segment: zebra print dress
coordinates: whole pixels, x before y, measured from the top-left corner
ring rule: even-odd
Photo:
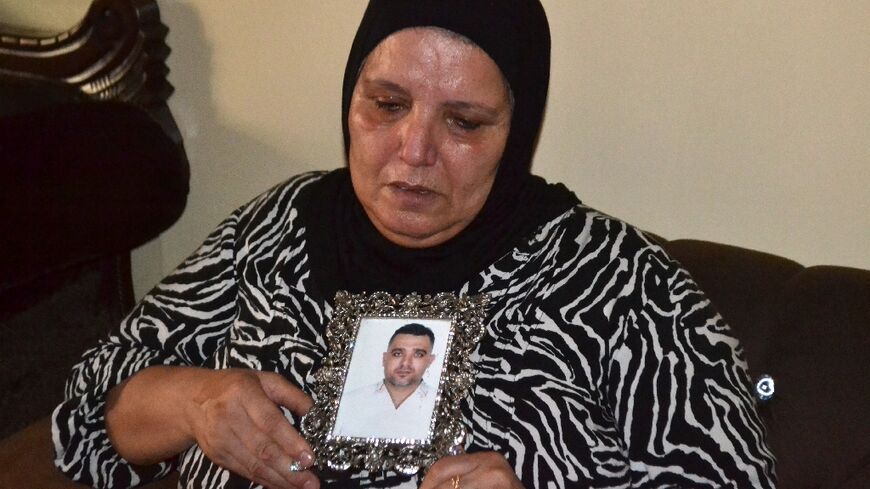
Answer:
[[[539,228],[537,232],[453,293],[492,295],[485,335],[473,356],[478,379],[462,410],[469,430],[468,451],[492,450],[504,455],[527,488],[721,487],[773,487],[773,458],[766,445],[764,428],[756,412],[739,346],[724,322],[685,271],[656,245],[630,225],[579,205]],[[295,203],[303,189],[324,175],[310,172],[291,179],[237,210],[209,236],[202,246],[144,298],[114,334],[86,353],[67,381],[66,400],[53,412],[53,435],[58,467],[73,479],[99,487],[127,487],[144,483],[179,468],[181,487],[258,487],[211,463],[195,445],[171,461],[147,467],[129,465],[113,449],[106,434],[103,415],[106,391],[141,369],[154,364],[249,368],[278,372],[306,391],[327,350],[323,333],[331,313],[330,302],[313,300],[307,292],[311,268]],[[397,474],[359,474],[340,480],[323,480],[324,487],[392,487],[409,481]]]

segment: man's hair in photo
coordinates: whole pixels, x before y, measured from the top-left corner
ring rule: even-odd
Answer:
[[[415,336],[428,336],[430,343],[434,348],[434,333],[427,327],[419,323],[409,323],[402,326],[395,331],[388,342],[388,345],[392,343],[396,336],[402,334],[407,334]]]

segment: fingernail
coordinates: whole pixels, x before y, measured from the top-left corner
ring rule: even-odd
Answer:
[[[316,483],[310,479],[303,484],[303,489],[315,489],[316,487]]]
[[[314,459],[313,454],[307,451],[303,451],[299,456],[299,460],[302,464],[303,466],[307,467],[311,466],[314,462]]]

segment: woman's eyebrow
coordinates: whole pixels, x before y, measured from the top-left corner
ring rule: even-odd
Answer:
[[[407,90],[406,90],[400,85],[394,82],[384,79],[376,78],[374,79],[363,79],[362,81],[367,87],[372,88],[379,88],[395,92],[399,92],[403,94],[407,94]]]
[[[482,113],[481,115],[494,118],[500,113],[499,109],[485,104],[463,101],[451,101],[444,104],[447,108],[458,111],[462,111],[469,110]]]

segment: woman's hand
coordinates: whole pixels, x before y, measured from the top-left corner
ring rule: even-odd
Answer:
[[[204,382],[193,398],[193,402],[185,414],[193,435],[203,452],[214,462],[248,479],[271,488],[299,488],[312,489],[319,486],[317,478],[309,472],[290,472],[290,464],[299,463],[304,469],[314,463],[312,450],[308,444],[286,419],[277,405],[281,405],[298,415],[305,415],[313,403],[307,395],[276,373],[247,370],[221,370]]]
[[[181,452],[194,443],[215,463],[243,477],[270,488],[281,489],[301,488],[312,489],[319,487],[318,477],[306,470],[291,472],[291,463],[306,468],[314,462],[311,448],[281,412],[280,405],[301,416],[311,408],[312,401],[306,394],[276,373],[237,369],[218,370],[184,367],[151,367],[140,372],[110,392],[107,409],[106,420],[110,438],[117,451],[129,461],[140,464],[153,463]]]
[[[523,489],[522,483],[518,480],[513,470],[502,455],[495,452],[480,452],[476,453],[444,457],[432,465],[419,489],[452,489],[456,488],[469,489]]]

